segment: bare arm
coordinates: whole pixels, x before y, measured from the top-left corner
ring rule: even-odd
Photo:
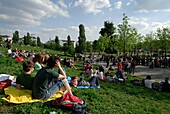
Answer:
[[[62,66],[59,67],[60,73],[58,78],[61,79],[66,79],[66,75],[62,68],[60,67]]]
[[[24,89],[23,85],[22,87],[21,84],[16,84],[16,88],[22,90],[20,89]]]

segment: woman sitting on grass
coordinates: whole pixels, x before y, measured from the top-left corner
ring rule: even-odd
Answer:
[[[19,75],[17,76],[16,81],[16,88],[19,89],[27,89],[32,90],[33,81],[35,76],[35,74],[31,72],[35,71],[34,70],[34,63],[29,61],[25,62],[23,62],[23,72]]]
[[[87,74],[85,75],[89,77],[93,76],[93,71],[92,66],[85,72]]]
[[[115,77],[108,72],[106,73],[105,74],[105,78],[103,79],[107,82],[112,83],[110,82],[115,82],[116,78],[115,80]]]
[[[35,69],[33,70],[37,72],[39,70],[44,66],[43,64],[44,60],[44,56],[41,54],[36,54],[34,58],[33,57],[34,67]]]

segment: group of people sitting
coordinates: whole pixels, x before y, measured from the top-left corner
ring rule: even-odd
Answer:
[[[153,89],[160,91],[166,92],[170,92],[170,85],[169,78],[165,78],[165,80],[164,81],[156,82],[155,80],[151,79],[151,76],[149,75],[145,77],[147,78],[143,80],[144,82],[144,86],[148,88]]]
[[[68,82],[66,78],[66,74],[63,70],[60,63],[61,59],[59,57],[55,56],[50,56],[48,59],[46,64],[40,64],[41,68],[37,65],[39,61],[35,58],[38,56],[39,59],[40,57],[40,55],[36,55],[35,56],[33,59],[34,62],[30,61],[24,61],[23,64],[23,71],[21,74],[17,76],[16,81],[16,88],[21,89],[27,89],[32,90],[32,94],[33,98],[44,100],[46,100],[53,96],[56,93],[63,87],[65,87],[70,94],[71,95],[72,95],[72,91]],[[59,72],[54,71],[57,67],[59,70]]]
[[[153,79],[152,79],[150,75],[147,75],[145,79],[141,80],[134,80],[131,82],[137,85],[142,85],[146,87],[147,88],[159,91],[168,92],[170,92],[170,83],[169,78],[165,78],[165,79],[166,80],[162,81],[159,82]]]
[[[74,62],[71,58],[64,58],[62,61],[63,65],[64,65],[71,68],[77,69],[74,64],[75,60]]]
[[[34,50],[30,51],[26,51],[21,49],[22,50],[20,50],[16,48],[12,49],[12,47],[10,47],[9,49],[8,47],[7,53],[8,57],[9,57],[18,61],[23,62],[24,62],[24,60],[30,57],[30,59],[33,59],[35,55],[35,54]],[[41,51],[43,50],[40,50],[39,54],[45,55],[46,54]]]
[[[119,63],[118,64],[118,69],[117,67],[116,72],[115,74],[111,74],[109,71],[110,68],[105,67],[104,65],[99,65],[101,66],[97,67],[94,69],[92,64],[88,63],[84,65],[83,63],[83,68],[81,69],[85,71],[83,72],[82,73],[81,71],[80,76],[76,76],[72,77],[71,82],[72,85],[75,86],[83,86],[81,85],[90,86],[98,86],[96,87],[100,88],[100,81],[105,82],[125,82],[126,77],[125,76],[122,70],[122,66],[121,62]],[[85,81],[84,76],[86,76],[88,78],[87,81]]]

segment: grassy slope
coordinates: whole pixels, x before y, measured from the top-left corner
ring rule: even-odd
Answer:
[[[102,82],[101,84],[101,88],[99,89],[77,89],[72,87],[73,91],[73,93],[79,97],[87,102],[88,113],[95,114],[101,114],[126,113],[152,113],[157,114],[161,113],[168,114],[170,111],[170,103],[169,105],[170,98],[170,94],[168,93],[156,92],[152,90],[143,87],[135,86],[130,83],[130,80],[134,79],[135,77],[130,76],[128,81],[125,84],[121,83],[110,83]],[[39,114],[43,113],[46,114],[50,112],[55,110],[55,111],[62,114],[67,114],[72,112],[65,110],[55,108],[57,107],[52,107],[52,102],[42,103],[20,104],[18,105],[14,104],[10,104],[5,101],[1,99],[0,100],[0,112],[7,113],[35,113]],[[0,58],[0,73],[6,73],[17,76],[20,72],[22,68],[21,63],[7,58]],[[80,70],[74,70],[69,68],[65,68],[67,72],[67,75],[72,76],[77,75],[82,71]],[[5,97],[3,91],[0,91],[0,98]],[[77,63],[77,67],[81,69],[81,63]]]

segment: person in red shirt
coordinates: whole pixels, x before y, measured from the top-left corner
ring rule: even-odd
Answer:
[[[133,60],[131,64],[132,73],[134,74],[136,65],[135,61]]]
[[[88,63],[87,63],[84,70],[85,70],[85,72],[92,66]]]
[[[117,65],[119,71],[120,69],[122,72],[122,64],[120,59]]]
[[[125,78],[122,71],[122,64],[120,59],[117,65],[118,69],[117,67],[116,76],[118,79],[120,78],[124,80],[125,82]]]
[[[23,55],[21,54],[20,53],[19,57],[15,58],[15,60],[22,62],[24,62]]]

